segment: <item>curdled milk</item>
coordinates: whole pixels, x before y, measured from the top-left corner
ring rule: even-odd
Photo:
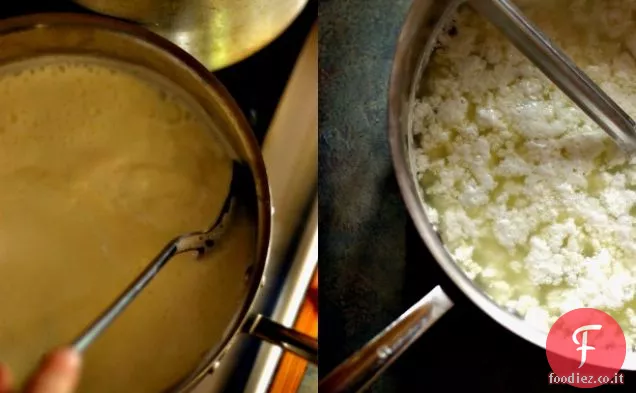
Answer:
[[[38,59],[0,68],[0,361],[8,363],[22,382],[46,349],[71,342],[129,283],[170,240],[181,233],[207,228],[215,219],[228,192],[231,175],[231,163],[198,107],[192,104],[165,81],[142,70],[92,58],[63,56]],[[207,351],[220,341],[242,299],[244,272],[252,260],[253,228],[239,216],[222,243],[201,261],[188,254],[174,259],[125,313],[88,349],[80,391],[94,393],[159,392],[174,384],[193,370]]]
[[[431,59],[422,88],[423,95],[414,106],[414,140],[417,171],[429,212],[450,252],[461,267],[499,305],[518,314],[545,332],[559,316],[573,309],[584,307],[598,308],[611,314],[621,324],[631,349],[636,347],[636,157],[625,155],[601,129],[560,91],[494,27],[469,8],[461,8],[454,18],[454,28],[441,35],[438,48]],[[597,83],[633,117],[636,111],[636,1],[524,0],[524,12]]]

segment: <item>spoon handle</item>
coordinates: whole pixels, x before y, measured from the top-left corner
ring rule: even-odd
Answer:
[[[179,239],[175,239],[166,246],[149,265],[110,306],[90,325],[80,334],[72,344],[73,348],[80,353],[84,352],[89,345],[104,331],[109,327],[116,318],[137,296],[148,284],[171,258],[178,253],[178,249]]]
[[[169,243],[162,250],[139,275],[105,311],[98,317],[75,339],[71,345],[77,351],[81,353],[104,331],[111,325],[114,321],[152,280],[171,258],[178,254],[189,251],[197,251],[199,255],[212,248],[225,232],[234,214],[236,204],[234,194],[237,188],[238,176],[233,176],[231,186],[230,193],[226,199],[220,213],[212,227],[204,232],[197,232],[180,236]],[[240,166],[235,163],[233,175],[237,175]]]
[[[453,306],[453,303],[440,286],[437,286],[427,294],[370,341],[320,380],[318,390],[322,393],[357,393],[367,391],[371,384],[392,364],[426,331]]]
[[[553,43],[536,27],[532,24],[510,0],[470,0],[469,4],[478,12],[497,28],[556,85],[581,109],[607,133],[622,148],[628,152],[636,151],[636,124],[632,118],[580,69],[576,66],[572,60]]]
[[[214,246],[215,242],[224,234],[228,222],[233,215],[234,199],[229,197],[228,210],[222,213],[214,226],[208,232],[197,232],[181,236],[168,243],[163,249],[138,276],[104,312],[76,338],[72,345],[75,350],[81,353],[106,329],[110,326],[113,322],[152,280],[158,273],[175,255],[190,251],[197,251],[200,255]]]

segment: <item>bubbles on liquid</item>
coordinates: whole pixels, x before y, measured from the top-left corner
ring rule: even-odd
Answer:
[[[182,132],[190,128],[201,130],[207,128],[200,123],[201,117],[183,98],[161,82],[155,83],[150,79],[136,77],[137,72],[128,73],[114,66],[103,65],[97,61],[80,57],[63,56],[54,58],[45,58],[14,65],[7,66],[0,75],[0,96],[4,96],[9,104],[5,108],[5,112],[0,111],[0,124],[5,125],[5,132],[10,135],[14,131],[28,130],[37,134],[37,138],[52,139],[67,146],[87,143],[94,137],[92,132],[73,132],[67,127],[78,127],[90,130],[95,127],[95,120],[101,124],[104,120],[110,121],[111,117],[136,114],[139,126],[167,133]],[[29,108],[23,113],[20,108],[23,104],[12,106],[12,102],[25,102],[57,109],[50,113],[34,112]],[[24,97],[26,87],[31,85],[35,86],[41,83],[44,90],[48,89],[54,93],[41,94],[33,99]],[[149,98],[154,94],[154,100],[138,105],[134,97],[144,95]],[[121,91],[114,87],[127,83],[129,79],[136,80],[136,84],[131,82],[131,90]],[[59,105],[57,101],[66,95],[66,105]],[[96,95],[96,83],[104,85]],[[108,79],[113,80],[111,84],[99,82]],[[99,96],[97,105],[92,96]],[[17,101],[9,97],[18,97]]]

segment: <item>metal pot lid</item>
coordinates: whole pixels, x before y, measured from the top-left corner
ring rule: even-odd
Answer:
[[[210,69],[217,70],[228,66],[245,59],[265,46],[281,34],[292,22],[305,6],[308,0],[205,0],[181,1],[154,1],[142,0],[119,2],[96,0],[74,0],[93,11],[142,23],[151,30],[163,36],[187,51]]]

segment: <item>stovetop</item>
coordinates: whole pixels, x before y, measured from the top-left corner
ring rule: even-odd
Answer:
[[[574,391],[574,387],[549,385],[548,376],[550,370],[544,350],[520,338],[489,318],[462,295],[446,276],[425,247],[408,216],[394,176],[389,153],[386,120],[388,85],[394,49],[410,0],[350,0],[346,2],[323,1],[320,10],[321,35],[320,48],[320,137],[319,141],[320,205],[320,375],[323,376],[379,332],[439,283],[456,305],[415,343],[372,387],[371,392],[521,392]],[[604,386],[600,389],[625,389],[636,381],[636,373],[625,372],[625,386]]]

